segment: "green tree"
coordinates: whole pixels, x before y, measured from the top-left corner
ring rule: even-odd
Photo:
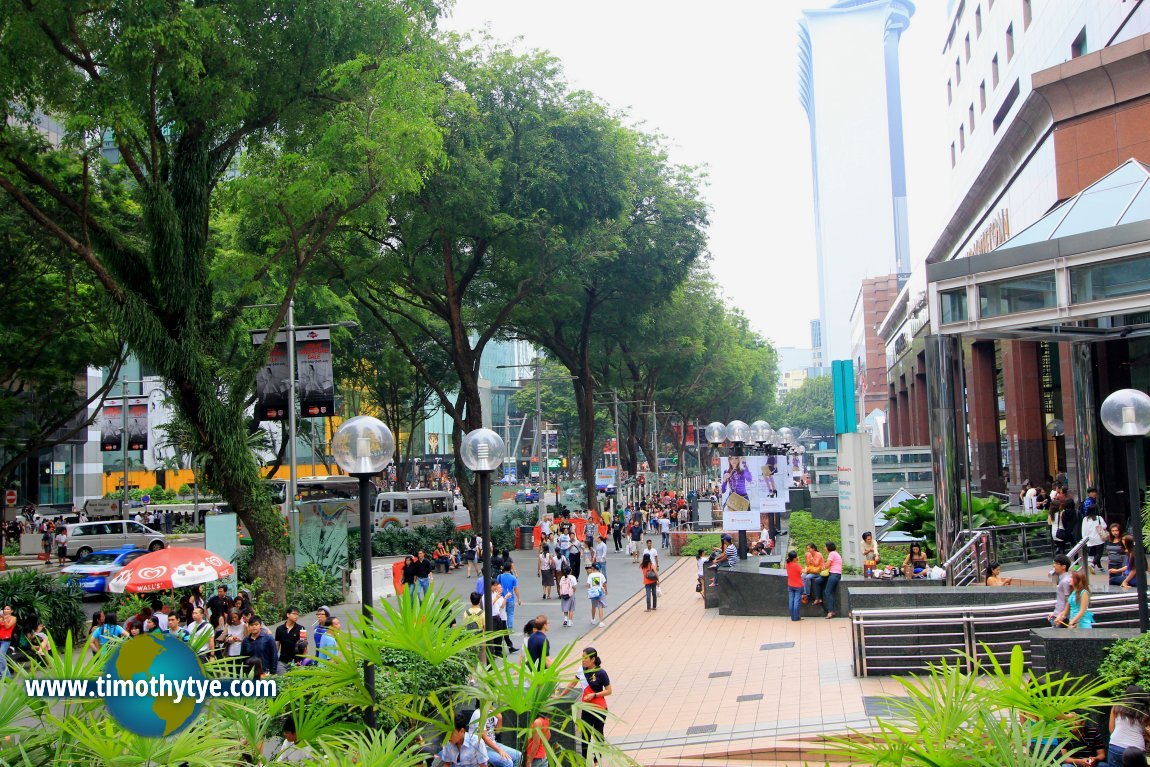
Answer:
[[[0,326],[0,484],[4,488],[15,469],[31,455],[75,437],[89,426],[115,380],[121,358],[121,347],[114,331],[103,322],[99,292],[88,273],[76,269],[62,249],[44,233],[28,227],[23,215],[9,199],[0,199],[0,293],[3,297],[4,319]],[[87,390],[86,371],[89,366],[111,368],[104,385],[91,392]]]
[[[778,406],[775,427],[788,426],[800,432],[805,429],[823,433],[832,433],[835,427],[834,418],[834,401],[833,382],[831,376],[821,376],[806,379],[799,388],[787,394]]]
[[[454,49],[442,64],[451,84],[438,119],[444,128],[448,167],[431,175],[419,191],[398,197],[391,217],[360,228],[344,241],[342,276],[349,292],[390,332],[397,345],[434,390],[453,424],[452,442],[456,457],[463,433],[483,426],[478,370],[484,349],[495,338],[506,336],[511,312],[530,296],[547,292],[561,266],[588,254],[571,245],[592,234],[595,223],[615,217],[623,209],[625,189],[618,181],[616,150],[609,140],[601,141],[587,117],[587,96],[569,93],[554,58],[541,53],[518,54],[506,48],[487,44],[466,50]],[[448,381],[427,366],[398,323],[409,323],[450,357],[453,374]],[[476,489],[461,459],[454,462],[465,503],[477,525]]]
[[[112,0],[98,5],[0,0],[0,186],[23,211],[30,223],[52,236],[102,289],[107,321],[140,360],[161,374],[200,451],[212,457],[204,471],[244,522],[254,539],[253,571],[283,597],[285,538],[246,439],[245,412],[255,380],[300,279],[339,224],[359,216],[378,215],[376,203],[418,186],[423,170],[438,157],[438,134],[428,108],[438,91],[424,51],[438,8],[428,0],[391,0],[243,3],[226,1],[207,4]],[[267,343],[254,357],[231,361],[242,309],[277,271],[283,287]],[[240,289],[230,291],[228,306],[217,292],[219,257],[212,214],[229,205],[247,229],[249,248],[226,261]],[[59,143],[50,143],[37,127],[43,113],[55,118],[64,130]],[[104,141],[117,153],[115,169],[100,160]],[[121,206],[114,198],[123,190],[130,199]]]
[[[684,280],[705,251],[706,208],[700,197],[698,179],[693,170],[672,166],[655,140],[626,130],[591,106],[584,107],[585,131],[601,137],[614,134],[623,162],[618,166],[627,176],[616,181],[628,190],[627,209],[616,219],[601,221],[588,236],[572,244],[581,256],[563,266],[552,289],[530,297],[517,308],[512,324],[518,333],[549,351],[571,374],[578,416],[581,468],[587,488],[594,487],[597,450],[595,394],[599,385],[592,356],[605,340],[629,334],[636,316],[653,307],[663,307],[664,299]],[[597,495],[588,493],[588,508],[596,509]]]

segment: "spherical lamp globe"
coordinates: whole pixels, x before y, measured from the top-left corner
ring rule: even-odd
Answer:
[[[506,453],[505,441],[494,431],[483,427],[467,433],[462,440],[460,450],[461,457],[466,467],[476,472],[491,472],[501,467]]]
[[[705,430],[705,437],[709,444],[716,445],[720,444],[726,440],[726,426],[720,422],[713,422],[708,424]]]
[[[331,447],[332,453],[338,465],[349,475],[367,475],[380,473],[392,460],[394,451],[394,438],[389,428],[382,421],[370,416],[356,416],[343,422],[332,438]]]
[[[1100,408],[1100,416],[1104,426],[1108,432],[1117,437],[1141,437],[1150,432],[1150,395],[1136,389],[1123,389],[1114,392],[1105,399]]]
[[[733,443],[744,443],[748,441],[750,434],[750,428],[745,422],[738,420],[733,420],[726,425],[726,434],[727,440]]]

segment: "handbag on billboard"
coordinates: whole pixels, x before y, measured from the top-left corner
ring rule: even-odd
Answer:
[[[726,508],[732,511],[748,511],[750,508],[750,502],[748,498],[736,492],[731,492],[726,501]]]

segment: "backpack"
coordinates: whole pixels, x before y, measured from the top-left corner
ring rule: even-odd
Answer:
[[[574,593],[574,588],[565,576],[560,580],[559,589],[560,596],[572,596]]]
[[[588,596],[593,599],[599,598],[602,594],[602,587],[597,578],[590,583],[588,591]]]
[[[482,629],[483,623],[483,610],[479,607],[471,607],[466,610],[465,614],[464,629],[474,631],[478,631]]]

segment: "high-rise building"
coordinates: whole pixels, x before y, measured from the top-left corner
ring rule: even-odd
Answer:
[[[851,358],[850,314],[863,279],[893,273],[904,274],[910,271],[898,50],[899,41],[915,9],[909,0],[840,0],[828,8],[804,10],[800,31],[800,94],[810,127],[821,330],[822,365],[829,366],[832,360]]]

